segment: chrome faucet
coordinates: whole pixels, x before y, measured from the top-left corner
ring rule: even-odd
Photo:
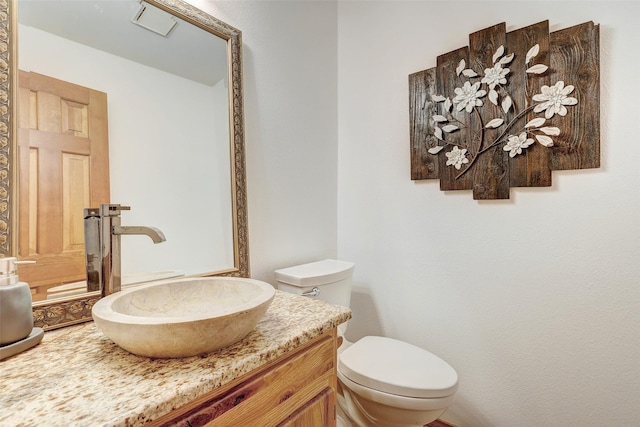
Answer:
[[[86,266],[87,276],[87,291],[101,291],[103,297],[121,290],[121,241],[120,236],[125,234],[134,235],[148,235],[156,244],[166,240],[164,235],[158,228],[147,226],[122,226],[120,214],[122,210],[130,210],[130,207],[113,204],[103,204],[98,208],[88,208],[84,209]]]

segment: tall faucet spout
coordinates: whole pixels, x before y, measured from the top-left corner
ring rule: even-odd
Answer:
[[[152,239],[155,244],[167,241],[162,231],[155,227],[149,226],[121,226],[117,225],[112,227],[112,233],[115,235],[147,235]]]
[[[87,290],[101,290],[103,297],[121,290],[121,241],[120,236],[124,234],[131,235],[145,235],[150,237],[155,244],[166,240],[165,236],[159,229],[149,226],[121,226],[120,212],[131,208],[117,204],[101,204],[100,208],[88,208],[84,210],[85,224],[85,244],[87,279]]]

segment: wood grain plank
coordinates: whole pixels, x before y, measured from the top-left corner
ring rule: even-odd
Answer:
[[[84,253],[84,208],[90,205],[90,182],[89,177],[90,173],[89,160],[88,156],[83,156],[67,153],[62,153],[62,206],[62,238],[63,236],[62,248],[63,252],[70,251],[79,251]]]
[[[58,253],[62,252],[62,228],[55,225],[61,224],[62,218],[62,193],[60,183],[62,179],[62,168],[59,151],[42,148],[38,150],[39,155],[37,175],[39,184],[37,224],[37,245],[36,250],[38,254],[51,253]],[[30,279],[29,283],[33,283]]]
[[[508,153],[503,150],[501,146],[494,146],[478,156],[469,174],[473,174],[473,198],[478,200],[485,199],[508,199],[510,187],[509,182],[509,172]],[[493,55],[499,47],[506,45],[506,26],[504,22],[469,35],[470,44],[469,49],[469,66],[479,74],[483,75],[485,69],[493,66]],[[484,105],[471,115],[471,128],[475,130],[483,128],[489,121],[495,118],[505,118],[502,110],[484,98]],[[500,129],[484,129],[484,144],[478,146],[476,140],[471,143],[477,147],[473,150],[474,154],[490,146],[500,134]]]
[[[549,21],[544,21],[539,23],[507,33],[507,50],[515,55],[515,59],[509,65],[509,88],[512,93],[515,108],[509,115],[509,121],[513,118],[516,112],[524,111],[533,103],[532,98],[540,89],[544,85],[549,85],[549,73],[537,74],[527,74],[526,69],[534,64],[543,64],[549,67]],[[536,142],[520,154],[510,159],[510,187],[542,187],[551,185],[550,153],[549,149]],[[514,125],[513,132],[517,134],[522,131],[525,124],[538,115],[531,111]],[[525,58],[528,50],[538,43],[540,48],[539,52],[529,64],[525,64]]]
[[[30,147],[42,149],[54,149],[60,152],[72,153],[82,155],[87,155],[91,154],[90,139],[57,133],[49,132],[45,132],[34,130],[26,130],[30,143]]]
[[[90,186],[91,190],[91,206],[98,206],[101,204],[110,202],[109,148],[107,94],[100,91],[90,90],[89,116],[91,119],[89,123],[89,133],[91,148],[91,182]]]
[[[569,95],[579,100],[577,105],[567,107],[568,113],[563,117],[556,115],[551,120],[552,126],[560,127],[561,135],[553,137],[555,146],[552,148],[551,165],[552,170],[595,168],[600,167],[600,133],[599,118],[600,114],[599,65],[599,25],[589,22],[551,33],[550,37],[551,51],[551,84],[561,80],[567,85],[573,85],[576,89]]]
[[[335,390],[329,387],[324,390],[314,398],[305,406],[294,413],[282,423],[278,424],[278,427],[298,427],[321,426],[334,426],[336,423],[336,415],[335,400],[336,402]]]
[[[434,123],[432,118],[436,110],[436,103],[431,99],[436,93],[436,69],[432,68],[409,75],[410,134],[411,180],[434,179],[439,178],[438,167],[438,158],[427,151],[431,147],[438,145],[438,141],[434,135],[433,130]]]
[[[330,426],[335,424],[335,402],[336,400],[334,388],[327,388],[313,399],[306,405],[297,411],[284,421],[277,427],[299,427],[322,426]]]
[[[50,94],[75,102],[82,104],[88,104],[90,95],[87,88],[64,81],[60,80],[34,72],[30,72],[28,84],[30,89],[35,92],[43,91]],[[22,73],[20,78],[23,78]]]
[[[438,94],[449,97],[453,100],[455,96],[454,88],[462,86],[465,79],[458,77],[455,70],[462,59],[468,64],[469,54],[468,47],[464,47],[437,57],[436,77]],[[464,175],[456,180],[456,175],[465,169],[457,170],[452,166],[446,166],[447,157],[444,152],[450,152],[454,145],[447,145],[438,155],[440,179],[440,188],[442,191],[455,190],[471,190],[473,185],[472,176]],[[469,147],[469,135],[468,130],[469,126],[467,112],[457,112],[454,106],[450,115],[460,123],[454,123],[459,126],[460,130],[456,132],[446,134],[444,137],[448,143],[458,145],[460,148]],[[438,114],[444,114],[442,103],[438,103]]]

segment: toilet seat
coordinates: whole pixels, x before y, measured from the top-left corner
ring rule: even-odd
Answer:
[[[399,409],[415,411],[437,410],[449,407],[453,402],[455,398],[455,394],[438,398],[421,398],[400,396],[384,392],[367,387],[361,385],[352,381],[346,377],[338,370],[338,378],[343,385],[350,391],[365,399],[387,406]]]
[[[442,398],[453,395],[457,389],[458,383],[458,376],[454,369],[444,361],[426,350],[401,341],[385,337],[369,336],[361,339],[342,352],[339,357],[338,370],[342,377],[369,390],[410,398]]]

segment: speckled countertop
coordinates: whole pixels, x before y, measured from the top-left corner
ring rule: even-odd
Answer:
[[[245,339],[232,346],[204,356],[179,359],[151,359],[132,355],[116,345],[98,330],[92,322],[47,332],[39,345],[13,357],[0,361],[0,427],[27,426],[139,426],[189,402],[217,387],[225,384],[253,370],[342,323],[351,317],[350,309],[303,297],[277,291],[274,300],[265,316]]]

